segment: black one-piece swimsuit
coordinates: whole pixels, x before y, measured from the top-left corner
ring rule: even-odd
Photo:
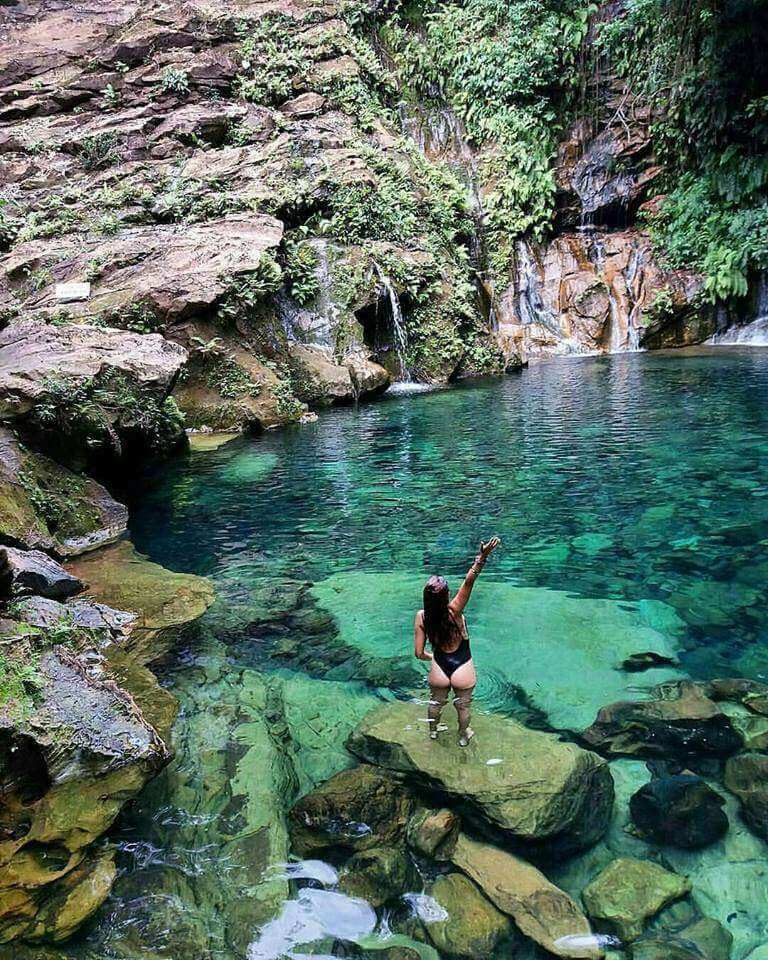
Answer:
[[[454,650],[449,652],[440,649],[435,646],[433,649],[433,659],[443,671],[448,678],[461,666],[469,661],[472,655],[471,653],[469,637],[465,619],[462,616],[462,638],[458,647]]]

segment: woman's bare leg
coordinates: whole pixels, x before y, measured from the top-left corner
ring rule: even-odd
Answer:
[[[474,666],[471,660],[455,671],[451,678],[454,695],[454,705],[458,718],[459,744],[465,747],[475,734],[470,725],[471,719],[471,707],[473,695],[477,680]]]
[[[450,680],[437,664],[432,664],[428,678],[430,690],[430,697],[427,714],[429,735],[433,739],[437,739],[439,719],[443,708],[447,702],[450,689]]]

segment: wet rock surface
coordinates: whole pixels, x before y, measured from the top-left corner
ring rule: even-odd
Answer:
[[[43,552],[35,550],[25,551],[7,547],[0,549],[0,595],[18,598],[23,596],[36,595],[56,600],[69,598],[83,591],[86,585]]]
[[[503,718],[478,716],[473,720],[478,743],[494,744],[491,748],[502,762],[488,766],[476,745],[464,750],[446,739],[431,742],[423,729],[421,709],[413,704],[400,703],[384,706],[367,717],[351,736],[347,747],[360,758],[387,771],[404,776],[408,783],[449,798],[452,806],[476,824],[511,843],[539,850],[549,856],[582,849],[596,842],[607,827],[613,800],[613,783],[607,766],[595,755]]]
[[[382,846],[389,847],[403,838],[413,802],[401,784],[368,765],[361,765],[341,772],[298,802],[290,812],[292,844],[301,856],[313,855],[324,849],[338,847],[352,851],[363,851]]]
[[[587,913],[594,920],[625,941],[636,940],[642,933],[646,922],[665,906],[687,895],[691,888],[689,880],[648,861],[621,858],[612,862],[584,889],[582,896]]]
[[[663,844],[693,849],[713,843],[720,839],[728,828],[728,818],[723,809],[724,799],[698,776],[687,774],[655,779],[635,793],[630,800],[630,812],[633,824],[648,839]]]
[[[745,753],[729,759],[725,768],[724,781],[726,788],[739,798],[743,815],[749,827],[764,840],[768,840],[768,757],[760,754],[752,753]]]
[[[430,889],[430,894],[447,914],[447,919],[427,924],[427,931],[430,939],[441,954],[451,957],[467,957],[471,960],[483,960],[493,953],[501,941],[512,938],[512,930],[509,919],[479,892],[475,884],[459,873],[449,873],[437,879]]]
[[[522,933],[550,953],[562,957],[597,957],[600,953],[591,936],[591,929],[588,921],[572,898],[549,882],[538,869],[513,855],[486,844],[476,843],[461,833],[451,855],[452,862],[472,879],[499,910],[512,917]]]
[[[726,714],[694,684],[684,682],[657,688],[658,699],[622,702],[605,707],[599,712],[595,721],[583,734],[584,741],[592,748],[609,755],[618,756],[625,755],[675,757],[708,756],[726,756],[736,752],[742,747],[743,741]]]

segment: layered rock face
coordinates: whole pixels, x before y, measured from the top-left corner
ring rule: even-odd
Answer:
[[[31,356],[47,354],[58,378],[80,385],[85,346],[108,359],[120,337],[130,353],[136,336],[147,340],[146,350],[186,364],[174,393],[191,427],[261,427],[298,419],[307,405],[348,401],[385,390],[392,376],[442,380],[461,371],[500,371],[507,363],[471,292],[471,277],[454,248],[466,217],[466,199],[438,167],[405,151],[384,102],[390,83],[370,47],[350,29],[341,5],[167,4],[127,4],[118,14],[109,3],[93,3],[74,14],[44,2],[31,9],[14,7],[6,14],[0,80],[0,148],[6,192],[0,234],[0,317],[14,329],[21,318],[57,324],[47,337],[31,327]],[[11,366],[4,409],[12,415],[28,413],[30,394],[51,386],[35,376],[23,387]]]

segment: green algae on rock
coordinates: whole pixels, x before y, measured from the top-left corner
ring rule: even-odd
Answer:
[[[382,847],[369,847],[353,854],[340,871],[338,887],[341,891],[353,897],[362,898],[375,908],[381,907],[388,902],[397,900],[417,881],[418,875],[409,860],[404,844]]]
[[[512,927],[508,918],[491,903],[468,878],[458,873],[449,873],[438,878],[430,888],[429,893],[447,914],[447,919],[429,923],[426,927],[430,939],[440,953],[450,957],[468,958],[472,960],[486,960],[503,940],[512,937]]]
[[[589,916],[626,941],[635,940],[642,934],[645,924],[665,906],[687,895],[691,889],[690,881],[651,862],[627,858],[613,860],[585,889],[582,894],[585,907]]]
[[[294,848],[301,856],[313,855],[324,849],[337,847],[353,851],[362,851],[381,846],[390,846],[404,838],[406,824],[414,803],[406,790],[391,777],[366,764],[340,772],[308,794],[302,797],[290,812],[291,835]]]
[[[348,748],[364,761],[400,775],[416,787],[447,797],[451,804],[479,828],[498,833],[505,841],[555,856],[588,848],[602,836],[609,822],[613,801],[613,783],[607,764],[592,753],[502,717],[476,715],[473,721],[476,736],[469,747],[462,749],[453,738],[429,739],[423,722],[424,705],[400,702],[382,706],[368,715],[350,737]],[[502,762],[488,766],[487,759],[497,759]]]
[[[567,958],[594,958],[600,955],[599,946],[593,937],[589,922],[571,897],[548,881],[538,869],[516,856],[487,844],[478,843],[460,833],[451,856],[453,863],[473,880],[497,908],[513,918],[520,931],[551,954]]]
[[[72,561],[68,566],[69,570],[90,585],[87,594],[112,607],[137,613],[139,617],[132,627],[129,648],[134,656],[141,661],[150,662],[161,653],[178,628],[200,617],[213,602],[215,590],[206,579],[194,575],[171,572],[141,556],[128,541],[123,541]]]

